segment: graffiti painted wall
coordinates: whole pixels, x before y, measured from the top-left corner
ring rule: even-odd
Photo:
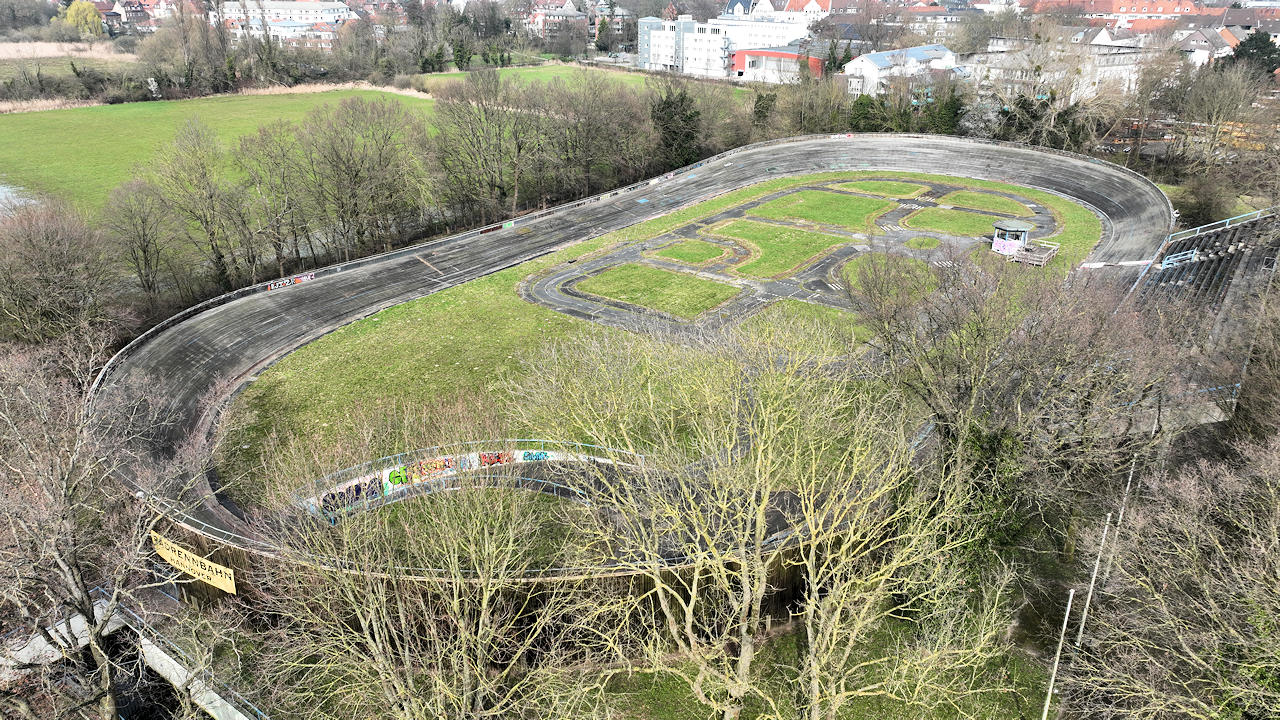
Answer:
[[[303,500],[302,505],[312,512],[331,518],[357,510],[381,505],[408,495],[412,492],[428,492],[449,487],[449,481],[462,472],[528,462],[573,461],[610,462],[605,459],[556,451],[540,450],[496,450],[430,457],[391,467],[349,480]]]

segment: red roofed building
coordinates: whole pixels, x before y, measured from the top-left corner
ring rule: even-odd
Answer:
[[[1032,7],[1032,12],[1041,13],[1063,10],[1078,10],[1087,19],[1098,19],[1121,28],[1130,28],[1133,22],[1139,20],[1176,20],[1186,16],[1208,13],[1216,9],[1208,8],[1192,0],[1037,0]],[[1217,8],[1218,11],[1225,12],[1224,8]]]
[[[738,50],[732,53],[730,77],[736,81],[749,82],[761,82],[781,84],[798,82],[802,78],[801,63],[807,64],[809,76],[817,78],[822,76],[823,60],[819,57],[812,57],[798,45],[789,45],[780,47]]]
[[[1172,30],[1176,26],[1177,21],[1173,19],[1153,19],[1141,18],[1131,21],[1128,29],[1135,33],[1142,34],[1147,34],[1163,32]]]

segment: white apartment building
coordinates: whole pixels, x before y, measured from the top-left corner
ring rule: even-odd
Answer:
[[[738,16],[722,16],[705,23],[694,22],[691,15],[681,15],[675,20],[664,20],[654,17],[642,18],[638,24],[637,63],[640,69],[687,74],[701,77],[724,78],[729,76],[731,55],[736,50],[782,46],[807,36],[807,23],[801,20],[754,19]]]
[[[281,21],[313,23],[321,22],[336,23],[357,19],[356,13],[343,3],[324,0],[233,0],[222,4],[222,19],[232,21],[253,19],[258,20],[265,16],[268,22],[277,22]],[[215,14],[210,12],[210,20],[216,22]]]
[[[909,82],[930,80],[940,74],[952,72],[957,67],[956,54],[941,44],[916,47],[865,54],[852,60],[844,66],[843,74],[847,76],[848,92],[854,95],[879,95],[888,91],[891,78],[904,78]]]
[[[1051,41],[992,37],[987,51],[966,56],[963,65],[981,95],[1007,98],[1020,94],[1042,98],[1051,90],[1056,91],[1060,101],[1069,103],[1090,99],[1105,91],[1125,95],[1134,92],[1142,63],[1152,55],[1153,49],[1117,44],[1125,38],[1101,37],[1087,38],[1095,31],[1089,31],[1084,38],[1074,33]]]

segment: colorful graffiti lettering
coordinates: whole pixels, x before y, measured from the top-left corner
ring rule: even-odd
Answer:
[[[483,452],[479,453],[479,457],[480,467],[486,467],[508,463],[514,461],[514,453],[504,451],[502,452]]]
[[[436,477],[454,469],[456,464],[453,457],[444,457],[423,460],[406,466],[409,482],[416,483]]]
[[[320,501],[321,508],[326,514],[330,514],[347,509],[358,504],[371,501],[383,497],[383,491],[380,479],[374,478],[359,481],[340,489],[325,494]]]
[[[315,273],[308,273],[302,275],[271,281],[268,285],[268,290],[274,290],[279,289],[311,280],[315,279]]]
[[[544,461],[549,459],[549,454],[545,451],[523,451],[521,460],[526,461]]]

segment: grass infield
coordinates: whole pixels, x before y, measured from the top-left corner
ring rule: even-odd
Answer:
[[[925,192],[928,188],[918,184],[894,181],[872,180],[836,184],[832,187],[841,189],[884,197],[902,199],[915,197]]]
[[[684,240],[668,246],[654,253],[657,256],[693,265],[700,265],[723,255],[726,249],[720,245],[700,240]]]
[[[902,223],[904,227],[921,230],[935,231],[957,236],[982,237],[990,235],[993,231],[993,223],[997,218],[992,216],[966,211],[936,208],[926,208],[917,211],[906,217]]]
[[[907,248],[924,250],[933,249],[939,247],[940,243],[939,239],[933,237],[923,236],[918,236],[907,240],[904,244]]]
[[[849,238],[747,220],[735,220],[709,230],[715,234],[747,242],[756,247],[759,252],[753,259],[735,269],[739,274],[760,277],[776,276],[792,271],[809,259],[830,247],[850,242]]]
[[[641,264],[631,263],[609,269],[579,282],[576,287],[585,292],[653,309],[682,318],[691,319],[731,298],[739,292],[738,288],[731,285]]]
[[[1021,217],[1028,217],[1034,214],[1032,210],[1022,203],[1003,196],[971,191],[957,191],[948,194],[939,199],[940,204],[1006,214]]]
[[[796,220],[838,227],[857,232],[868,232],[875,218],[896,206],[893,202],[816,190],[801,190],[767,202],[748,210],[746,214],[771,219]]]

